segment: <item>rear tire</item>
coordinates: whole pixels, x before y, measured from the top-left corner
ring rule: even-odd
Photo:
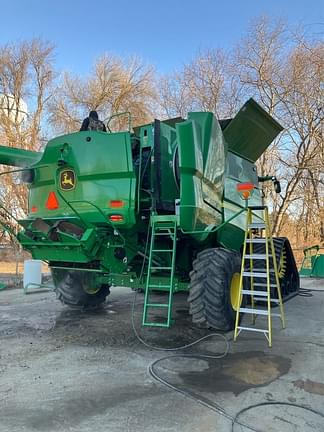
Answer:
[[[190,291],[188,299],[190,306],[189,312],[192,316],[193,323],[200,326],[209,327],[219,330],[228,331],[234,329],[236,314],[236,300],[231,299],[231,285],[233,291],[233,281],[237,282],[241,269],[241,257],[238,252],[222,248],[215,248],[211,249],[207,249],[199,253],[193,263],[193,269],[190,275]]]
[[[75,271],[60,269],[51,269],[57,298],[64,304],[74,308],[98,308],[105,300],[110,291],[109,285],[103,284],[99,285],[98,289],[96,289],[95,280],[96,282],[95,274],[84,271]]]

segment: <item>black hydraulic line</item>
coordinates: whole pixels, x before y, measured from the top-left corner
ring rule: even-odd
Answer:
[[[253,409],[262,407],[263,406],[285,406],[292,407],[305,410],[310,412],[323,418],[324,418],[324,413],[318,411],[310,407],[309,407],[295,403],[282,401],[265,401],[267,402],[262,402],[252,405],[250,405],[242,409],[235,415],[233,424],[232,425],[232,432],[234,432],[235,424],[241,424],[238,420],[238,419],[242,414],[247,412]]]

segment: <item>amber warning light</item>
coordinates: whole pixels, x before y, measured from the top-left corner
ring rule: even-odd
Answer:
[[[50,192],[47,199],[46,203],[46,207],[48,210],[52,210],[57,209],[59,208],[59,204],[55,193],[54,192]]]
[[[253,183],[247,182],[249,183],[240,183],[236,185],[237,192],[238,191],[241,195],[242,199],[247,200],[249,199],[255,187]]]
[[[109,202],[109,206],[112,208],[122,208],[124,206],[124,202],[121,200],[112,200]]]

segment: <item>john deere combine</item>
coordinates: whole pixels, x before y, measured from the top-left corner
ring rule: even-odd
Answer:
[[[190,112],[186,120],[179,118],[155,122],[124,132],[113,133],[93,131],[83,131],[57,137],[48,142],[43,153],[32,152],[14,148],[0,147],[0,163],[21,168],[23,180],[29,184],[29,209],[27,218],[19,221],[18,241],[36,258],[46,261],[51,269],[58,298],[67,305],[84,307],[100,305],[106,299],[111,285],[141,288],[145,291],[143,325],[170,326],[173,292],[187,291],[193,322],[225,330],[233,328],[237,298],[241,257],[240,252],[244,236],[245,222],[245,203],[237,192],[237,183],[252,182],[254,189],[249,205],[262,205],[259,182],[274,179],[270,177],[258,178],[255,162],[283,128],[251,98],[233,119],[218,121],[211,112]],[[283,297],[287,298],[298,290],[298,273],[288,240],[284,238],[276,238],[275,243]],[[167,291],[162,303],[154,302],[154,291]],[[152,316],[158,312],[161,318],[161,310],[165,312],[165,317],[159,321]]]

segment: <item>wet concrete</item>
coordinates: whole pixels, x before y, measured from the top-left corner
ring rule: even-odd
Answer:
[[[155,382],[147,373],[147,365],[167,354],[147,349],[139,343],[132,330],[130,319],[133,294],[130,290],[115,288],[112,292],[108,303],[98,312],[71,310],[57,302],[52,291],[23,295],[22,290],[7,290],[0,292],[0,432],[94,432],[140,432],[231,432],[231,422],[187,398]],[[176,387],[202,400],[220,405],[233,416],[243,407],[263,401],[284,401],[310,406],[320,411],[324,410],[324,377],[323,370],[324,346],[324,292],[309,291],[307,297],[297,297],[286,304],[287,330],[281,330],[278,322],[274,323],[273,348],[269,349],[263,335],[243,332],[236,343],[232,343],[228,356],[221,360],[182,358],[170,358],[159,363],[156,367],[157,372]],[[272,406],[255,409],[245,413],[241,420],[252,425],[261,432],[324,432],[324,419],[305,410],[289,407]],[[175,325],[169,330],[155,328],[140,329],[142,293],[135,314],[135,322],[142,335],[149,343],[164,347],[177,346],[193,341],[209,332],[191,326],[185,295],[175,297]],[[196,353],[221,353],[225,346],[220,340],[212,339],[191,350]],[[310,281],[306,281],[305,288],[314,288]],[[318,285],[316,280],[315,289],[324,289],[324,285]]]
[[[241,352],[232,354],[228,354],[225,358],[216,363],[214,360],[205,360],[208,365],[203,371],[199,370],[187,372],[179,373],[181,379],[184,387],[194,389],[199,392],[217,393],[222,392],[230,392],[237,395],[249,389],[261,386],[266,386],[289,371],[291,364],[291,360],[282,356],[268,355],[263,352],[257,351]]]

